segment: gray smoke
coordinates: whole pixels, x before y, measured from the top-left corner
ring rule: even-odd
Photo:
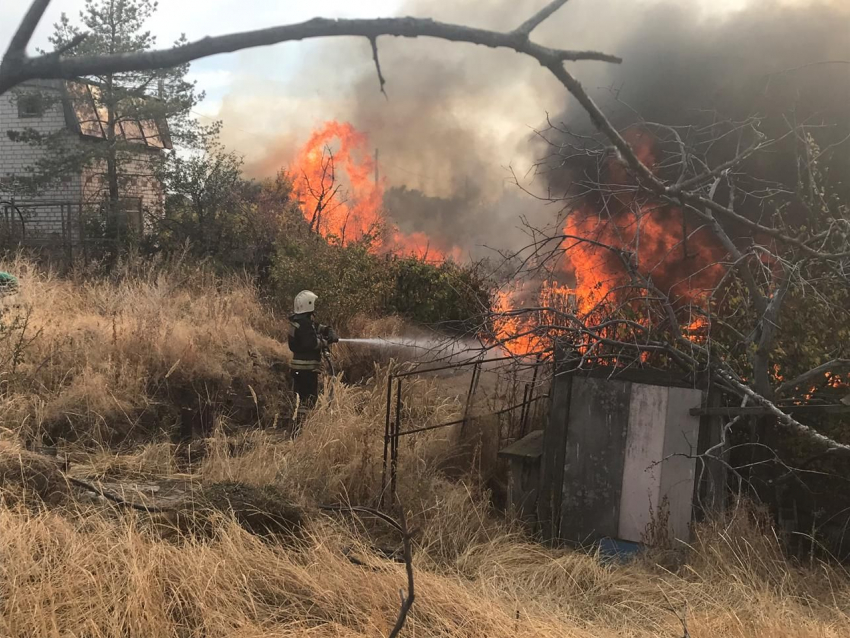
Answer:
[[[522,216],[534,225],[545,225],[557,217],[558,207],[541,203],[511,183],[516,174],[523,187],[540,194],[565,185],[549,175],[535,180],[532,165],[547,150],[539,144],[533,130],[544,127],[547,116],[585,127],[586,119],[564,88],[534,61],[511,52],[428,40],[380,39],[378,43],[389,99],[380,94],[369,44],[358,40],[327,42],[310,49],[292,83],[273,90],[245,79],[223,106],[224,123],[255,121],[274,133],[262,144],[240,138],[239,130],[229,129],[230,141],[246,152],[256,174],[267,174],[289,161],[309,130],[326,119],[346,120],[367,133],[380,154],[379,168],[391,187],[386,202],[390,214],[404,231],[424,231],[439,241],[455,243],[480,257],[482,244],[508,249],[523,245]],[[624,57],[621,67],[587,62],[569,67],[618,122],[627,122],[633,109],[646,118],[669,123],[687,122],[694,112],[711,108],[733,115],[805,94],[807,117],[841,106],[846,121],[850,66],[814,67],[792,74],[795,82],[775,82],[762,91],[769,73],[831,59],[850,59],[847,10],[835,3],[792,4],[755,0],[746,8],[732,14],[698,9],[695,3],[572,0],[535,33],[535,40],[552,46],[600,49]],[[399,13],[498,29],[511,29],[544,5],[546,0],[481,0],[459,3],[412,0]],[[613,99],[612,88],[628,108]],[[822,81],[829,72],[835,81]]]

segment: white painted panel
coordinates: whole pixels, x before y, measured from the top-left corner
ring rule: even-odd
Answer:
[[[634,383],[632,387],[631,394],[619,518],[619,539],[640,542],[651,517],[651,511],[657,508],[661,484],[661,468],[658,464],[662,457],[665,441],[665,423],[667,414],[668,388]]]
[[[696,469],[696,459],[692,458],[697,452],[699,429],[699,417],[689,415],[689,409],[700,406],[702,395],[701,390],[682,388],[670,388],[666,419],[667,423],[663,453],[664,463],[661,470],[661,497],[668,499],[670,530],[673,538],[688,542],[690,537],[690,524],[692,516],[694,485]]]

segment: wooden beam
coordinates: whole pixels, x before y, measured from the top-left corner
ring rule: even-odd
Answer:
[[[689,413],[693,416],[726,416],[730,417],[741,416],[770,416],[774,414],[769,408],[762,406],[754,406],[740,407],[731,406],[727,407],[708,407],[692,408]],[[813,415],[826,414],[850,414],[850,406],[841,404],[832,404],[830,405],[810,405],[788,406],[777,406],[786,413]]]

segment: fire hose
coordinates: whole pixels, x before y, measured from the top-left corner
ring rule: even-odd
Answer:
[[[334,379],[336,377],[336,373],[332,355],[331,354],[329,344],[325,343],[322,349],[322,355],[329,369],[331,378]],[[331,384],[327,386],[328,390],[329,397],[332,398],[333,396],[333,390],[334,386],[332,381]]]
[[[328,366],[330,370],[332,378],[336,376],[335,368],[333,363],[333,359],[330,350],[329,346],[326,345],[322,351],[322,355]]]

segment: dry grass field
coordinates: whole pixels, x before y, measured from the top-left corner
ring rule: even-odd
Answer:
[[[22,293],[6,299],[0,353],[2,368],[0,467],[4,502],[0,510],[0,633],[4,636],[159,638],[174,637],[387,636],[393,625],[406,579],[404,565],[385,556],[401,544],[393,532],[367,516],[325,512],[323,504],[373,505],[380,489],[386,372],[379,372],[371,383],[349,386],[337,383],[311,416],[299,438],[292,442],[272,426],[287,412],[281,368],[289,357],[277,322],[247,281],[222,282],[211,275],[174,266],[127,269],[110,280],[60,278],[20,262],[4,266],[21,277]],[[424,637],[753,637],[824,638],[850,635],[850,577],[842,567],[814,560],[802,566],[786,558],[765,517],[747,504],[696,530],[695,541],[672,562],[667,554],[648,554],[627,565],[607,562],[586,551],[543,549],[493,509],[475,461],[478,445],[457,443],[454,432],[439,430],[411,437],[401,446],[398,496],[413,531],[416,601],[402,635]],[[411,382],[406,399],[416,425],[451,420],[462,406],[430,379]],[[258,495],[284,503],[294,526],[267,536],[247,528],[245,506]],[[205,401],[210,427],[192,447],[169,440],[187,396]],[[165,511],[127,508],[89,494],[66,477],[97,485],[162,485],[161,491],[124,493],[125,500],[158,505]],[[65,438],[55,458],[30,451]],[[182,486],[171,500],[157,499],[170,484]],[[183,525],[187,512],[202,518],[204,525]],[[470,470],[448,477],[443,468],[464,465]]]

